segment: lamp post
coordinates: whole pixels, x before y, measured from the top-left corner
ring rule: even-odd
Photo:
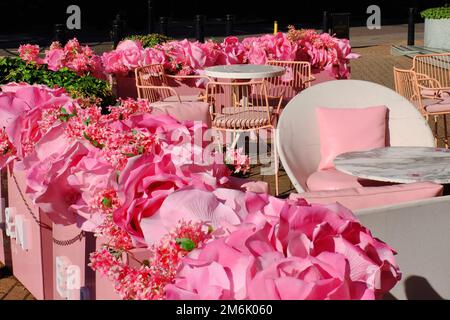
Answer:
[[[415,20],[416,8],[409,8],[408,27],[408,35],[407,44],[411,46],[415,44]]]
[[[226,17],[226,36],[232,36],[234,33],[234,25],[233,27],[234,22],[234,18],[232,14],[227,14]]]
[[[169,35],[168,34],[168,18],[166,17],[160,17],[160,22],[159,20],[160,26],[160,33],[165,36]]]
[[[148,24],[147,29],[149,34],[153,33],[153,2],[152,0],[148,0],[147,4],[148,4],[147,10],[148,20]]]
[[[66,26],[63,24],[56,24],[55,26],[54,33],[55,41],[57,41],[62,45],[64,46],[66,42]]]
[[[205,38],[204,26],[205,22],[205,16],[203,15],[196,15],[196,22],[195,26],[196,34],[196,40],[200,42],[204,42]]]

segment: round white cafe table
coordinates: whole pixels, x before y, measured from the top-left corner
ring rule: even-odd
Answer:
[[[210,77],[222,79],[230,79],[243,80],[258,79],[275,77],[283,75],[286,71],[285,68],[277,66],[263,65],[241,64],[237,64],[235,65],[224,65],[209,67],[204,70],[205,74]]]
[[[384,182],[401,183],[428,182],[433,182],[445,185],[450,185],[450,150],[426,147],[386,147],[363,152],[351,152],[340,155],[333,161],[336,169],[345,173],[361,178]]]

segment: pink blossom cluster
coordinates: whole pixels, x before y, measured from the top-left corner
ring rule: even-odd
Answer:
[[[7,134],[3,128],[0,128],[0,168],[4,167],[12,160],[16,153],[16,151],[12,143],[11,143]]]
[[[165,295],[164,289],[167,284],[171,283],[176,276],[182,258],[194,249],[199,247],[211,237],[209,228],[202,223],[194,223],[181,221],[173,231],[165,235],[157,245],[152,246],[149,250],[148,260],[142,261],[138,267],[133,267],[127,264],[122,261],[122,254],[114,254],[107,248],[102,248],[90,255],[90,266],[96,271],[113,282],[116,291],[123,299],[130,300],[159,300],[164,299]],[[132,255],[132,252],[128,252],[127,255]]]
[[[311,65],[335,73],[337,78],[343,79],[348,78],[349,72],[349,60],[356,59],[360,56],[352,52],[349,39],[339,39],[327,33],[318,34],[312,30],[296,30],[291,27],[287,38],[295,39],[300,49],[298,53],[299,59],[304,59],[301,57],[308,57]]]
[[[104,54],[102,58],[106,73],[113,74],[125,74],[137,67],[152,64],[163,64],[167,72],[171,74],[184,75],[199,74],[207,67],[216,65],[237,64],[265,64],[269,60],[300,61],[309,61],[313,67],[328,70],[338,78],[348,78],[348,65],[350,60],[359,56],[351,53],[351,47],[348,40],[342,40],[325,33],[321,35],[314,30],[302,30],[300,36],[297,30],[296,37],[292,37],[293,29],[289,33],[285,34],[280,32],[274,35],[269,34],[259,37],[249,37],[240,42],[237,37],[228,37],[221,43],[217,43],[210,40],[203,43],[185,40],[168,42],[153,48],[143,48],[139,41],[126,40],[119,44],[116,50]]]
[[[246,174],[250,171],[250,160],[249,156],[245,155],[242,149],[242,148],[238,150],[235,150],[237,149],[227,150],[226,157],[226,164],[232,166],[234,170],[234,173],[241,173],[245,175]]]
[[[276,199],[267,195],[246,194],[240,197],[248,211],[246,219],[228,235],[214,240],[185,257],[175,280],[165,288],[167,299],[193,299],[197,300],[242,299],[270,300],[283,299],[291,300],[356,299],[371,299],[380,298],[400,280],[401,276],[398,266],[394,259],[394,252],[389,246],[373,237],[351,212],[338,204],[328,206],[307,204],[303,199],[293,202]]]
[[[43,61],[39,56],[40,52],[40,49],[38,45],[24,44],[26,45],[20,45],[18,50],[19,56],[21,59],[29,63],[31,62],[35,62],[40,64],[44,62]]]
[[[45,57],[40,59],[39,55],[40,49],[38,45],[32,45],[28,44],[19,46],[19,52],[20,58],[28,62],[33,62],[39,64],[46,64],[49,70],[57,71],[63,68],[67,68],[75,72],[80,75],[87,75],[89,74],[99,78],[104,78],[103,66],[101,57],[95,54],[91,48],[87,46],[81,46],[77,39],[75,38],[68,41],[64,47],[58,42],[53,42],[48,50],[45,51]]]

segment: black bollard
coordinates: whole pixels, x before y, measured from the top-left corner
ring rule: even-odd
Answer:
[[[327,11],[323,11],[323,16],[322,27],[323,25],[322,29],[323,29],[322,33],[328,33],[329,31],[329,16]]]
[[[227,14],[226,17],[226,36],[232,36],[234,33],[234,25],[233,27],[234,21],[234,16],[231,14]]]
[[[196,22],[195,26],[196,34],[196,40],[203,43],[205,39],[204,25],[205,23],[205,16],[203,15],[196,15]]]
[[[166,17],[160,17],[159,23],[160,25],[160,34],[167,36],[168,36],[168,18]]]
[[[55,33],[54,38],[55,36],[55,41],[57,41],[62,45],[64,46],[67,40],[66,37],[66,26],[63,24],[56,24],[55,27]]]
[[[123,24],[121,20],[119,15],[116,20],[113,21],[111,36],[113,44],[113,48],[115,49],[119,43],[123,38]]]
[[[148,30],[148,34],[152,34],[153,32],[153,2],[152,0],[148,0],[148,24],[147,28]]]
[[[415,43],[415,20],[416,8],[409,8],[408,28],[408,35],[407,44],[411,46],[413,46]]]

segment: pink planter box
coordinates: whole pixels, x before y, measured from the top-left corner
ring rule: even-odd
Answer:
[[[322,70],[322,71],[316,68],[312,68],[311,73],[313,74],[312,75],[317,79],[310,84],[315,85],[316,85],[324,82],[336,80],[335,76],[331,74],[327,71]],[[349,78],[350,80],[351,75],[349,72]]]
[[[136,99],[137,95],[136,81],[134,73],[130,72],[128,75],[124,76],[120,75],[114,76],[109,76],[109,81],[112,86],[113,92],[117,97],[125,99],[130,97]],[[197,95],[202,89],[197,88],[192,80],[180,81],[170,78],[169,79],[169,86],[174,87],[179,95]]]
[[[130,72],[127,76],[117,75],[110,75],[108,79],[112,87],[113,94],[118,98],[127,99],[125,98],[130,98],[137,99],[137,93],[136,82],[135,78],[134,73]]]
[[[10,259],[10,244],[9,239],[6,234],[6,228],[4,210],[6,206],[7,202],[7,188],[5,188],[7,185],[6,170],[2,170],[0,174],[1,178],[0,183],[0,263],[8,267],[12,267]]]
[[[17,186],[13,176],[8,174],[8,191],[9,205],[5,212],[6,220],[6,227],[9,232],[11,240],[12,266],[13,265],[14,276],[27,288],[36,299],[40,300],[53,298],[53,283],[52,246],[52,240],[51,221],[48,216],[41,212],[24,193],[26,189],[25,178],[25,173],[20,171],[14,171],[17,182]],[[21,191],[24,198],[22,200]],[[39,225],[35,220],[39,221]]]
[[[95,299],[95,272],[88,266],[89,260],[89,254],[95,250],[95,239],[93,233],[81,233],[81,230],[75,225],[65,226],[53,224],[53,253],[52,262],[54,267],[53,272],[53,296],[55,300],[88,300]]]

